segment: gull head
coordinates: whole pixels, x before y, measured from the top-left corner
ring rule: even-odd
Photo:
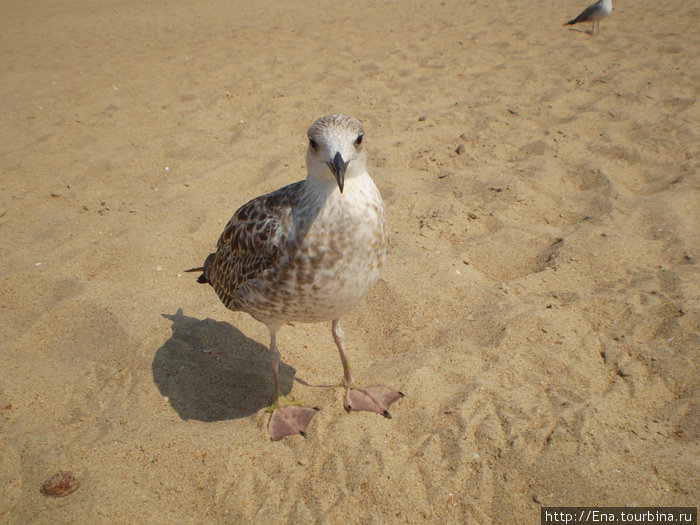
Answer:
[[[308,176],[315,179],[335,181],[342,194],[346,179],[365,172],[366,155],[364,149],[364,131],[360,122],[352,116],[341,114],[330,114],[322,117],[315,121],[308,131],[309,144],[306,157]]]

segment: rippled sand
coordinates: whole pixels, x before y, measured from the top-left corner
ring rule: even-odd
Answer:
[[[596,37],[561,26],[587,2],[356,2],[349,6],[312,2],[9,1],[0,20],[0,362],[0,522],[18,523],[538,523],[540,505],[697,505],[700,448],[699,313],[700,184],[698,174],[698,8],[690,1],[619,3]],[[214,293],[181,270],[201,263],[233,211],[248,199],[304,177],[305,130],[316,117],[332,111],[350,112],[365,123],[369,169],[385,197],[392,236],[390,255],[382,279],[365,302],[344,319],[348,351],[357,379],[393,385],[408,395],[392,408],[393,419],[342,410],[341,366],[327,325],[287,325],[280,333],[282,388],[322,410],[308,428],[309,437],[270,443],[265,431],[272,388],[265,326],[222,307]],[[81,486],[65,498],[47,498],[39,488],[58,471],[71,471]]]

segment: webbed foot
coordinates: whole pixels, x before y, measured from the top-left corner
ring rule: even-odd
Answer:
[[[389,419],[392,417],[388,410],[391,404],[405,396],[403,393],[392,388],[384,386],[372,386],[363,388],[354,386],[348,386],[344,399],[344,407],[349,412],[353,410],[375,412]]]
[[[321,409],[314,407],[309,407],[293,405],[285,405],[274,408],[269,420],[267,430],[272,441],[277,441],[287,436],[296,435],[300,435],[306,438],[306,429],[313,416]]]

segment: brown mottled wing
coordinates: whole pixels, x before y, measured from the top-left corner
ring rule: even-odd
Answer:
[[[280,189],[270,194],[253,199],[237,210],[226,226],[217,243],[217,250],[206,259],[203,273],[208,283],[212,285],[220,299],[229,308],[235,310],[239,309],[235,293],[247,280],[254,279],[274,265],[278,258],[281,246],[286,239],[291,224],[291,204],[303,181]]]

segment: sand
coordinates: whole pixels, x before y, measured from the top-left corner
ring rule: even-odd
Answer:
[[[697,3],[619,1],[595,38],[587,26],[561,27],[588,2],[309,2],[7,0],[0,21],[0,359],[0,523],[538,523],[541,505],[697,505],[700,490],[700,308],[700,182],[698,174],[699,35]],[[344,413],[341,369],[328,324],[285,326],[280,333],[282,388],[321,410],[302,437],[270,443],[265,431],[272,388],[265,327],[243,313],[231,313],[184,268],[200,265],[234,210],[253,197],[304,177],[305,129],[316,117],[340,110],[363,120],[370,171],[385,197],[392,238],[383,277],[364,302],[344,318],[348,352],[358,381],[392,385],[408,395],[392,408],[392,421],[370,413]],[[43,496],[40,484],[60,470],[73,472],[81,485],[64,499]]]

